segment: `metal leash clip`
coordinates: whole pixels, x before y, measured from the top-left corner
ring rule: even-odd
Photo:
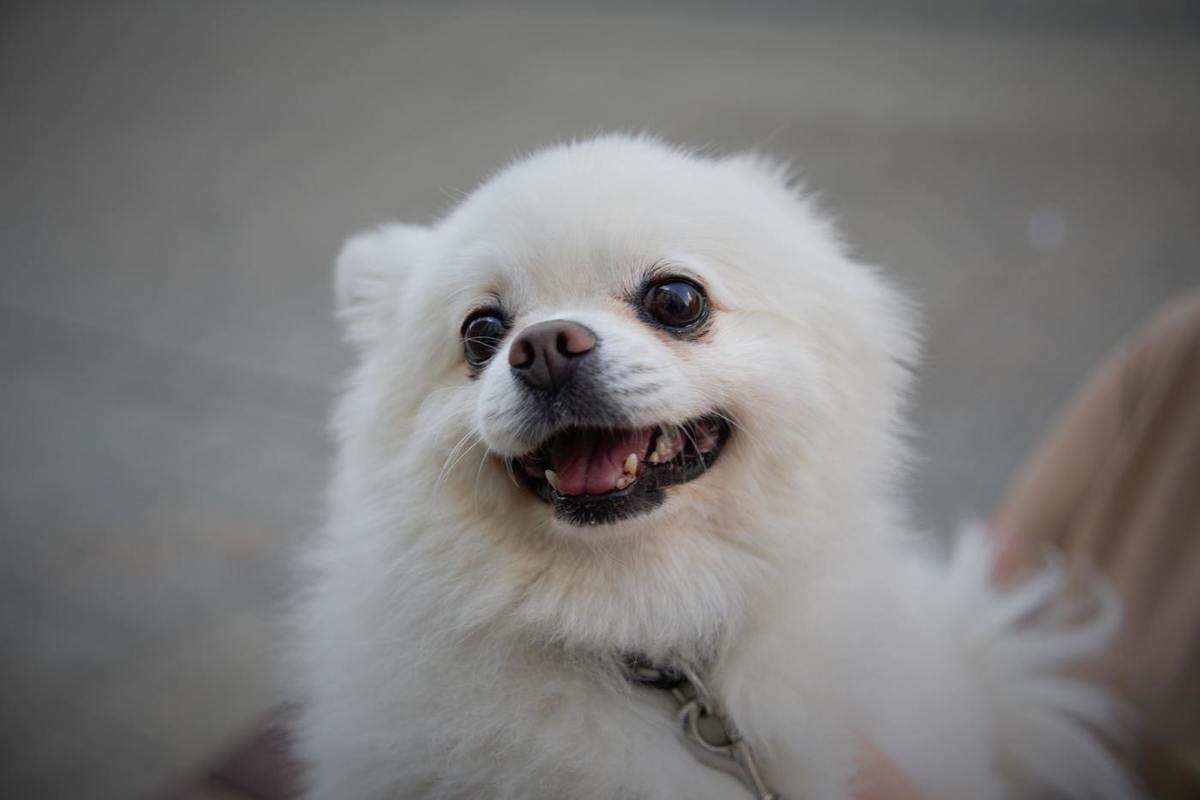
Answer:
[[[680,734],[684,745],[699,762],[737,778],[753,793],[755,800],[783,800],[768,788],[749,744],[707,690],[697,675],[685,666],[682,670],[684,679],[672,692],[681,705],[677,718],[680,724]]]
[[[699,763],[732,775],[752,792],[755,800],[784,800],[781,796],[773,792],[767,787],[750,746],[694,671],[687,667],[665,669],[656,666],[639,656],[626,657],[625,666],[630,679],[638,685],[670,691],[680,706],[677,716],[680,738],[683,744]]]

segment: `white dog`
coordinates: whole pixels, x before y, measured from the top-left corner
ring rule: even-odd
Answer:
[[[339,314],[360,358],[335,417],[340,450],[330,497],[330,521],[311,555],[315,576],[298,616],[305,705],[299,740],[316,798],[560,798],[732,800],[743,797],[850,798],[864,742],[888,755],[929,798],[1132,797],[1136,791],[1100,742],[1116,711],[1108,695],[1063,672],[1071,662],[1100,651],[1115,622],[1112,604],[1084,626],[1053,625],[1045,612],[1061,583],[1051,570],[1006,593],[990,586],[991,556],[980,535],[967,536],[945,564],[909,528],[898,486],[906,458],[902,409],[917,350],[910,307],[874,270],[849,259],[835,232],[775,164],[757,156],[705,157],[643,138],[613,136],[549,149],[507,167],[433,227],[389,225],[351,238],[336,265]]]

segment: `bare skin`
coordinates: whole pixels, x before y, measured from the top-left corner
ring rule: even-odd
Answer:
[[[862,745],[860,770],[856,780],[855,800],[924,800],[924,797],[898,767],[884,754],[865,740]]]

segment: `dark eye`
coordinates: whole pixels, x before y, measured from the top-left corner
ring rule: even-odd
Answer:
[[[642,303],[645,310],[651,317],[663,325],[674,328],[685,328],[695,324],[705,317],[707,310],[707,300],[699,287],[690,281],[679,279],[669,279],[649,287],[643,298]]]
[[[462,327],[463,346],[466,359],[472,367],[482,367],[491,359],[507,331],[507,325],[495,310],[485,310],[477,313],[467,318]]]

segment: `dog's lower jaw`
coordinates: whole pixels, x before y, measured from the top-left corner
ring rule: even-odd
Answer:
[[[649,513],[662,505],[667,499],[667,489],[652,489],[644,491],[632,492],[620,489],[616,495],[599,497],[556,497],[553,502],[555,515],[558,520],[573,527],[584,528],[603,526]]]

